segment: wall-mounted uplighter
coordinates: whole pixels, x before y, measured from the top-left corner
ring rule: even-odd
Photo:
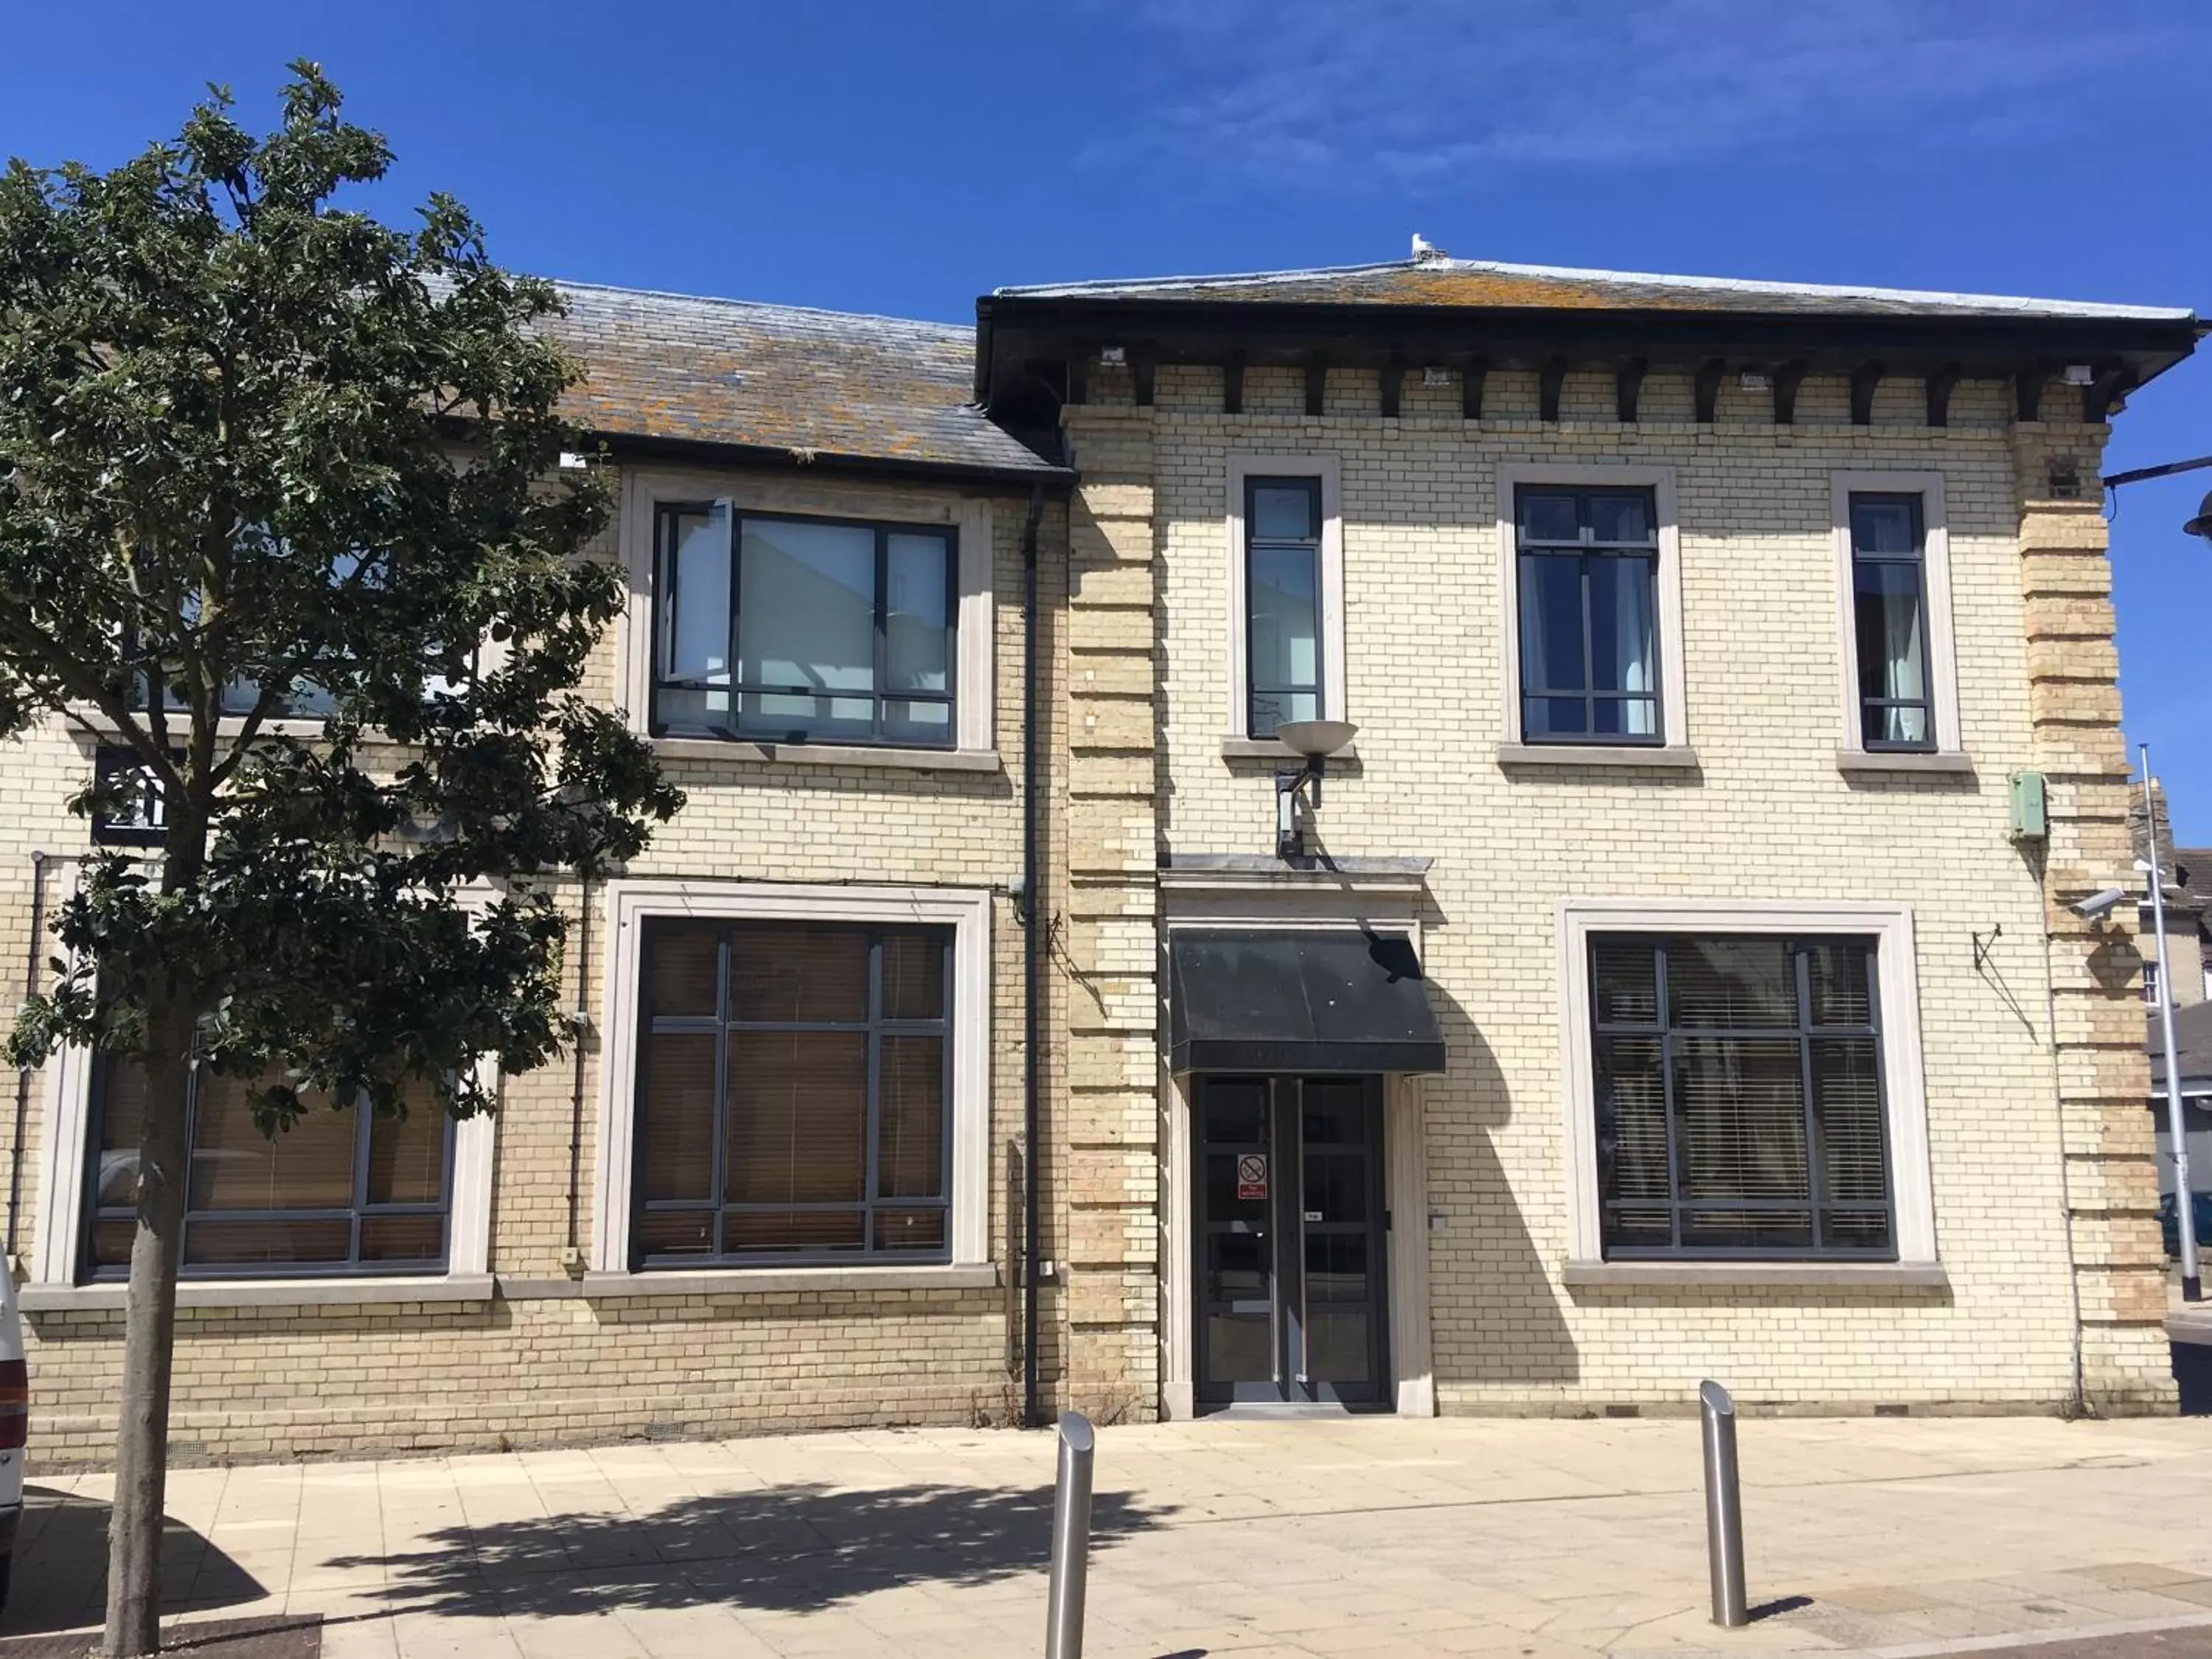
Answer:
[[[1279,723],[1273,735],[1293,752],[1304,757],[1304,764],[1298,770],[1277,774],[1278,811],[1278,856],[1287,860],[1301,851],[1296,804],[1303,793],[1310,812],[1317,811],[1321,799],[1321,786],[1327,757],[1346,747],[1358,730],[1352,723],[1339,720],[1315,720]]]

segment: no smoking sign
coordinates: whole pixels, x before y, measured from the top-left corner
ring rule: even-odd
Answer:
[[[1237,1163],[1237,1198],[1241,1200],[1266,1199],[1268,1195],[1267,1159],[1265,1154],[1248,1153],[1238,1156]]]

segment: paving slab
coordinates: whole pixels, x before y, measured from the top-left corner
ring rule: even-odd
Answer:
[[[1091,1657],[1486,1654],[1534,1659],[1927,1654],[2006,1649],[2068,1659],[2067,1640],[2117,1655],[2212,1655],[2212,1540],[2194,1521],[2212,1508],[2212,1421],[2065,1424],[2049,1419],[1746,1420],[1741,1426],[1748,1566],[1760,1617],[1737,1632],[1710,1625],[1695,1422],[1348,1419],[1128,1425],[1100,1433],[1088,1651]],[[967,1659],[1035,1654],[1041,1643],[1053,1446],[1048,1435],[964,1431],[891,1431],[381,1462],[176,1471],[166,1581],[185,1620],[290,1619],[334,1659],[416,1659],[416,1656],[934,1656]],[[66,1638],[98,1618],[106,1484],[100,1476],[35,1477],[1,1638]]]

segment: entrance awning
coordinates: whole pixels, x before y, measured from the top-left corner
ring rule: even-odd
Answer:
[[[1445,1048],[1410,940],[1403,935],[1340,928],[1303,931],[1176,929],[1170,933],[1170,1061],[1174,1071],[1441,1072],[1445,1068]]]

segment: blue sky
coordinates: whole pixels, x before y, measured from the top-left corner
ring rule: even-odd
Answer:
[[[1401,258],[1414,229],[1458,254],[1520,261],[2188,305],[2212,312],[2212,153],[2203,76],[2212,55],[2212,9],[2196,0],[1076,0],[1076,3],[471,3],[118,5],[0,1],[0,153],[110,164],[176,125],[205,81],[228,81],[259,121],[289,57],[317,57],[348,92],[352,114],[390,135],[400,165],[371,205],[396,216],[436,188],[456,193],[487,223],[495,258],[550,276],[957,320],[990,285],[1093,276],[1259,268]],[[2150,741],[2184,841],[2212,842],[2212,550],[2179,532],[2210,472],[2124,491],[2113,532],[2129,738]],[[2119,420],[2110,469],[2212,452],[2212,363],[2197,360],[2139,394]]]

